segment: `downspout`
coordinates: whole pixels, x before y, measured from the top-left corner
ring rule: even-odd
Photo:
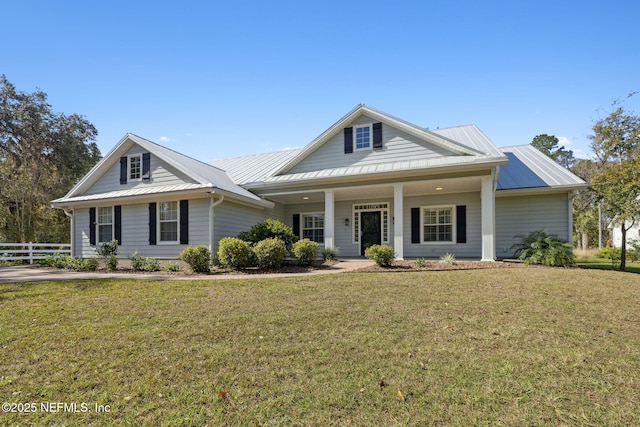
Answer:
[[[214,217],[215,215],[214,208],[222,203],[225,197],[224,195],[220,195],[220,200],[219,198],[216,202],[214,198],[214,194],[213,192],[208,196],[210,197],[209,218],[209,249],[213,255],[214,241],[215,237],[214,232]]]
[[[73,210],[63,208],[63,212],[64,212],[66,216],[70,218],[70,246],[71,256],[75,256],[75,224]]]

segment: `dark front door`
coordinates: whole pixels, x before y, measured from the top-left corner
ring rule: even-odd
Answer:
[[[372,245],[381,244],[381,214],[378,210],[377,212],[360,212],[361,230],[361,255],[364,255],[365,249]]]

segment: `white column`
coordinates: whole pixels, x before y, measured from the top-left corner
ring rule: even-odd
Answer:
[[[325,190],[325,204],[324,227],[324,244],[325,248],[334,248],[334,195],[333,190]]]
[[[394,184],[394,207],[393,220],[394,242],[394,250],[396,254],[396,259],[403,260],[403,195],[403,184]]]
[[[481,180],[481,219],[482,241],[482,261],[495,261],[495,195],[493,189],[493,175],[483,176]]]

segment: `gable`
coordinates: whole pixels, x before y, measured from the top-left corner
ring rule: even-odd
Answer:
[[[98,194],[122,190],[129,190],[144,187],[175,185],[186,184],[196,184],[196,181],[158,157],[155,153],[150,153],[138,144],[133,144],[133,146],[119,157],[115,157],[111,160],[110,165],[104,174],[98,178],[99,179],[82,194],[87,195]],[[149,153],[149,159],[150,167],[148,180],[136,179],[125,179],[126,183],[121,182],[121,159],[125,159],[130,162],[131,157],[143,156],[145,153]]]
[[[289,170],[289,174],[317,171],[334,168],[365,166],[374,164],[394,162],[418,157],[426,159],[445,156],[459,156],[460,154],[447,149],[432,142],[417,137],[387,123],[378,121],[369,115],[363,114],[352,122],[347,124],[346,128],[356,129],[363,126],[372,129],[375,123],[381,123],[382,139],[380,148],[374,148],[373,143],[373,136],[370,137],[369,148],[359,149],[354,144],[351,152],[345,152],[345,136],[344,131],[338,133],[329,139],[312,153]]]

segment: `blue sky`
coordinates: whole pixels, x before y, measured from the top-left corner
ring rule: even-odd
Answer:
[[[188,1],[79,1],[21,0],[2,5],[4,44],[0,58],[0,70],[19,90],[31,92],[38,88],[46,92],[55,112],[82,114],[99,129],[98,146],[105,155],[128,131],[204,161],[304,146],[361,102],[413,123],[430,129],[474,123],[499,146],[527,144],[539,133],[554,134],[580,157],[587,157],[592,123],[611,112],[611,102],[640,89],[640,3],[633,1],[404,1]],[[624,105],[632,111],[640,111],[640,94],[627,100]]]

